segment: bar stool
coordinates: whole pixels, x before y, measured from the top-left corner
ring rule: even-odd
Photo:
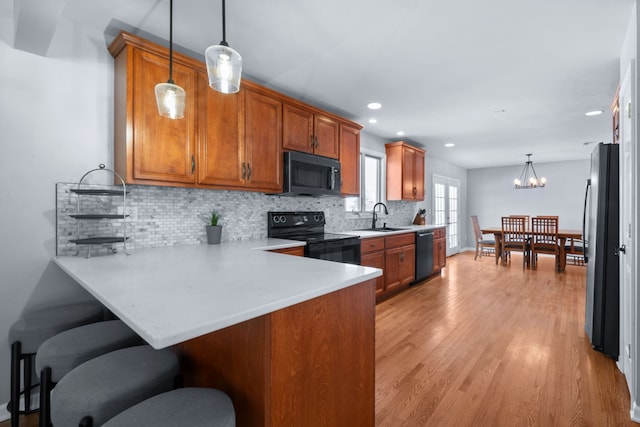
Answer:
[[[156,350],[147,345],[121,349],[99,356],[84,363],[73,369],[59,381],[51,394],[51,421],[55,427],[81,426],[88,427],[101,425],[121,412],[151,397],[175,388],[180,371],[177,357],[171,349]]]
[[[79,326],[104,320],[104,309],[100,304],[91,302],[54,306],[25,313],[10,327],[8,337],[11,348],[10,389],[10,400],[6,408],[11,414],[11,427],[19,426],[19,413],[31,413],[31,388],[33,360],[39,346],[47,339],[65,330]],[[24,392],[25,410],[20,412],[20,396]],[[21,362],[23,362],[23,383],[21,386]],[[21,393],[21,388],[25,389]]]
[[[141,345],[145,342],[121,320],[111,320],[86,325],[64,331],[46,340],[38,349],[36,356],[36,372],[40,374],[40,409],[39,426],[46,427],[50,426],[50,398],[51,390],[58,381],[74,368],[89,360],[101,355],[123,348]]]
[[[174,427],[234,427],[236,423],[234,407],[228,395],[218,390],[207,388],[181,388],[154,396],[128,409],[106,422],[102,427],[128,427],[132,426],[147,427],[169,426]]]

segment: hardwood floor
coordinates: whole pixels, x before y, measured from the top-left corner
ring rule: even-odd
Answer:
[[[629,420],[629,397],[625,381],[613,360],[592,349],[584,332],[585,267],[568,265],[565,273],[554,273],[552,258],[540,257],[538,270],[522,270],[519,257],[515,253],[510,267],[496,266],[492,257],[483,257],[474,262],[472,252],[449,257],[442,277],[414,287],[377,306],[376,331],[376,426],[452,426],[638,426]],[[28,416],[26,427],[37,426],[37,415]],[[10,426],[7,420],[0,427]]]
[[[442,277],[416,286],[377,306],[376,327],[376,426],[633,426],[629,414],[629,396],[625,380],[613,360],[592,349],[584,331],[585,267],[568,265],[565,273],[554,273],[553,258],[540,257],[537,270],[522,269],[520,259],[515,253],[510,266],[501,267],[490,256],[473,261],[473,253],[466,252],[449,258]]]

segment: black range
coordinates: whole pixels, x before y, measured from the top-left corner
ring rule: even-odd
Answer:
[[[291,212],[283,211],[279,212],[269,211],[268,216],[268,237],[302,241],[306,242],[304,253],[306,257],[360,265],[360,241],[359,237],[341,234],[325,233],[324,228],[326,222],[324,212],[320,211],[297,211]]]

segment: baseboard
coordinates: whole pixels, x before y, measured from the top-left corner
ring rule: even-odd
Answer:
[[[0,422],[6,421],[10,419],[10,413],[6,410],[7,402],[4,402],[0,408]]]
[[[630,416],[631,420],[637,423],[640,423],[640,408],[635,401],[632,401],[631,403]]]

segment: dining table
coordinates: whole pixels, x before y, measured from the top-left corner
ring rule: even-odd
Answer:
[[[570,229],[558,229],[558,241],[560,249],[560,261],[559,272],[564,272],[566,265],[566,253],[565,246],[568,239],[582,240],[583,236],[582,230]],[[481,230],[482,234],[493,234],[495,239],[495,251],[496,265],[503,255],[501,250],[502,244],[502,228],[499,226],[494,226],[492,227],[482,227]],[[528,230],[524,230],[525,237],[530,237],[532,231]]]

